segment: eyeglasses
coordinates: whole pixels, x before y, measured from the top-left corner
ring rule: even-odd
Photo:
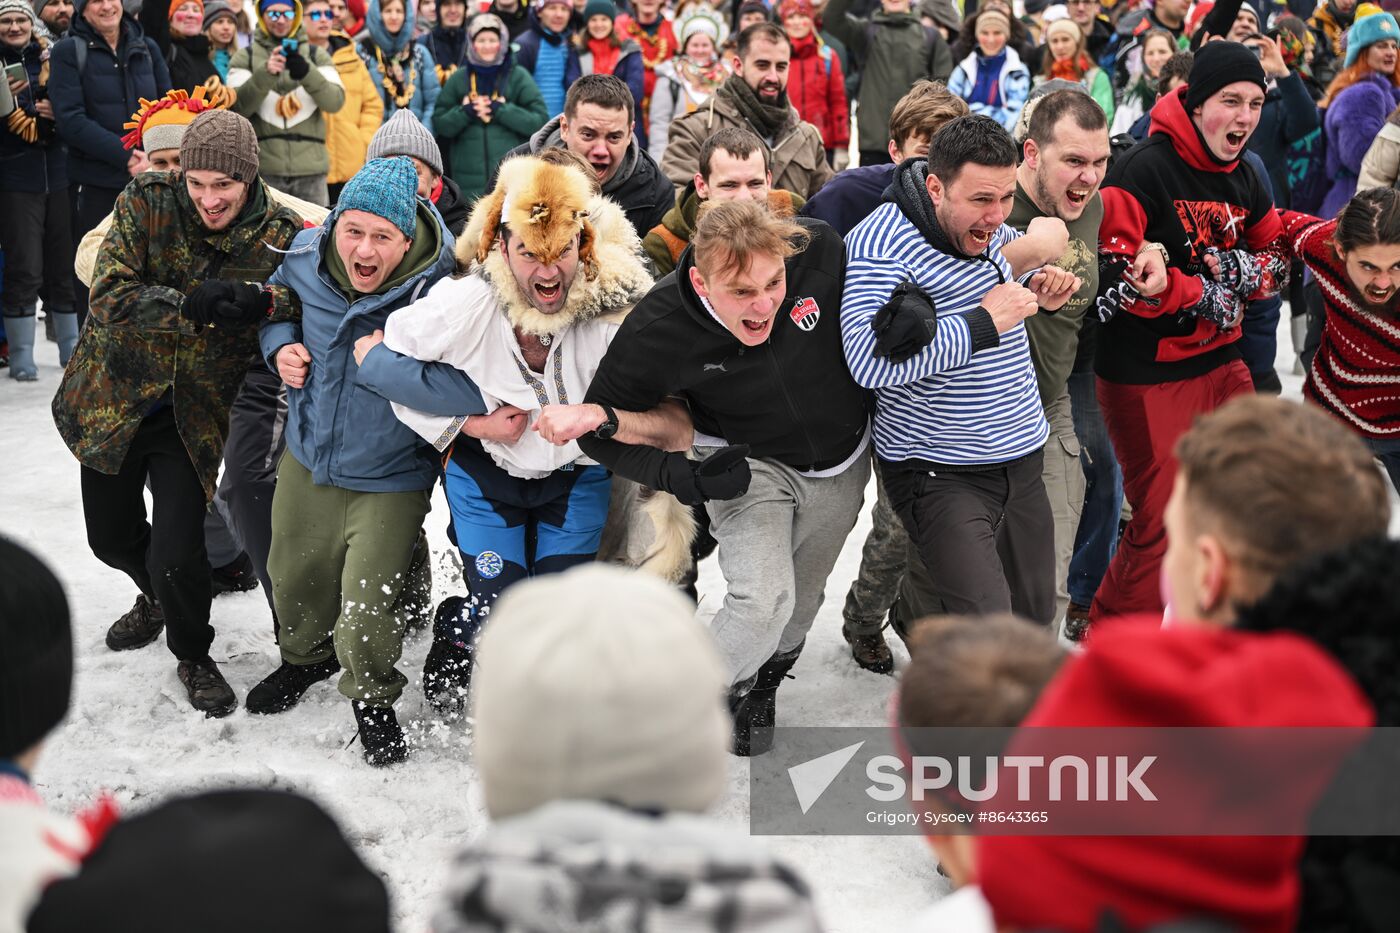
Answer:
[[[293,19],[295,14],[293,10],[268,10],[263,14],[268,20],[273,21],[289,20]]]
[[[328,10],[316,10],[306,13],[307,18],[313,21],[330,20],[334,18],[334,14]]]

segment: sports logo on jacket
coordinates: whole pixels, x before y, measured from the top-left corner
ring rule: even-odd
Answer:
[[[810,297],[805,297],[797,300],[790,313],[791,320],[803,331],[810,332],[815,328],[819,320],[821,311],[815,299]]]

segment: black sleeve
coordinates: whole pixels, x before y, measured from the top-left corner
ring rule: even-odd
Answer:
[[[1195,34],[1191,37],[1190,46],[1192,51],[1198,50],[1205,34],[1220,37],[1227,35],[1238,15],[1244,0],[1220,0],[1205,16]]]
[[[668,351],[654,335],[655,326],[639,325],[635,310],[619,329],[593,378],[584,403],[606,404],[623,411],[648,412],[674,391],[665,377],[665,368],[657,364],[677,356],[676,347]],[[580,447],[585,454],[618,475],[653,489],[662,489],[662,467],[669,453],[650,446],[624,444],[614,440],[603,440],[590,433],[579,438]]]

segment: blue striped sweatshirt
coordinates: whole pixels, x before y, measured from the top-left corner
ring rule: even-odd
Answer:
[[[894,203],[884,203],[850,232],[846,239],[848,256],[841,316],[843,346],[849,369],[859,385],[876,390],[875,443],[881,460],[920,469],[966,469],[1003,463],[1035,453],[1048,439],[1049,427],[1041,405],[1025,327],[1020,324],[1000,336],[997,344],[976,349],[967,313],[976,309],[990,288],[1013,278],[1011,266],[1001,253],[1001,246],[1022,235],[1003,223],[981,258],[969,260],[936,251]],[[876,337],[870,326],[878,310],[905,279],[914,282],[931,296],[938,313],[934,340],[914,357],[899,365],[872,355]]]

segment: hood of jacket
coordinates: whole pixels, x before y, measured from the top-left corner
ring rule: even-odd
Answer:
[[[432,911],[431,928],[439,933],[565,929],[612,930],[681,929],[699,932],[735,929],[815,933],[821,928],[807,884],[789,868],[774,860],[748,836],[700,816],[674,813],[648,815],[597,801],[558,801],[494,824],[472,847],[457,856],[444,895]]]
[[[640,145],[634,133],[624,154],[622,163],[614,174],[602,187],[602,194],[611,196],[622,190],[635,175],[656,171],[648,167],[654,164],[642,158]],[[531,137],[529,145],[530,153],[536,153],[548,147],[566,148],[560,132],[561,115],[553,118]]]
[[[1184,100],[1186,89],[1184,85],[1171,93],[1160,98],[1150,112],[1149,136],[1162,132],[1170,137],[1174,149],[1189,166],[1199,171],[1232,172],[1241,162],[1238,158],[1229,162],[1222,162],[1210,152],[1200,131],[1185,109]]]
[[[390,34],[383,23],[380,0],[370,0],[365,18],[366,29],[374,43],[382,51],[394,57],[398,56],[413,44],[414,23],[416,22],[416,10],[413,0],[403,0],[405,7],[405,17],[404,24],[397,34]]]
[[[588,223],[592,231],[593,262],[591,268],[580,267],[562,309],[554,314],[544,314],[534,308],[521,290],[499,249],[493,245],[484,262],[477,264],[475,255],[487,226],[487,210],[474,210],[456,247],[458,272],[481,272],[494,288],[513,325],[525,333],[538,336],[559,334],[575,323],[628,309],[649,290],[652,284],[638,236],[620,206],[609,199],[595,195],[588,204]]]

